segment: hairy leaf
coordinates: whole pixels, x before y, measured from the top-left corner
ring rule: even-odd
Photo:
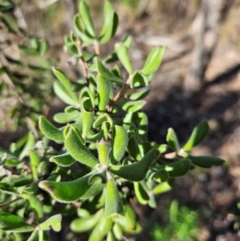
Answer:
[[[65,146],[70,155],[76,160],[90,167],[94,167],[98,162],[97,159],[89,150],[83,143],[82,139],[80,135],[77,131],[77,130],[72,127],[70,127],[70,129],[65,139]]]
[[[1,214],[0,212],[0,229],[5,230],[3,231],[19,232],[17,233],[24,232],[30,232],[34,230],[34,226],[27,223],[24,220],[17,216],[12,214],[2,212]]]
[[[133,181],[140,181],[144,179],[149,168],[152,163],[155,159],[155,154],[156,150],[155,149],[151,149],[142,159],[142,160],[129,165],[119,166],[109,166],[109,171],[115,174],[116,175],[128,180]]]
[[[40,116],[39,121],[39,127],[42,133],[47,137],[52,140],[53,140],[58,143],[63,143],[64,139],[62,131],[61,131],[55,127],[52,123],[42,116]]]
[[[120,198],[118,190],[116,184],[113,179],[109,179],[107,183],[106,195],[105,208],[105,217],[108,218],[109,218],[115,215],[124,213],[123,212],[123,207],[121,198]]]

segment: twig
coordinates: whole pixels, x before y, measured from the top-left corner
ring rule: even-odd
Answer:
[[[124,95],[129,88],[131,78],[131,74],[128,79],[122,88],[115,96],[110,102],[107,106],[106,109],[109,111],[112,106]]]
[[[86,63],[83,58],[81,46],[80,42],[79,41],[76,43],[77,51],[78,49],[79,59],[79,64],[81,65],[83,72],[84,77],[86,78],[87,84],[89,84],[88,71],[88,67]]]
[[[3,208],[21,199],[21,197],[17,197],[17,198],[11,201],[1,204],[0,203],[0,208]]]

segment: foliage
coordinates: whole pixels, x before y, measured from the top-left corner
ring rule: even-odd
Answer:
[[[151,240],[154,241],[166,240],[173,241],[192,241],[197,240],[197,236],[199,232],[198,227],[197,229],[198,221],[198,215],[197,211],[190,210],[189,208],[184,206],[182,207],[178,207],[178,205],[177,201],[172,201],[172,202],[169,209],[169,218],[168,223],[166,227],[161,227],[155,223],[151,229],[150,234],[151,232]]]
[[[47,60],[44,57],[48,49],[48,44],[46,40],[40,40],[32,36],[28,36],[25,30],[19,26],[19,20],[14,14],[16,11],[15,7],[11,2],[7,1],[0,1],[0,23],[0,34],[2,39],[0,45],[0,89],[1,93],[0,102],[3,109],[7,108],[9,112],[1,114],[5,116],[0,120],[0,129],[16,130],[20,126],[25,126],[27,122],[27,125],[30,130],[36,123],[40,114],[43,114],[43,110],[46,110],[46,107],[52,98],[52,92],[51,88],[52,82],[52,74],[50,70],[51,63]]]
[[[154,73],[160,66],[165,48],[154,48],[149,54],[141,70],[134,70],[131,59],[128,53],[132,42],[131,37],[126,37],[121,43],[116,43],[112,53],[104,57],[100,53],[101,45],[106,43],[115,35],[118,24],[118,17],[111,4],[107,0],[104,5],[104,19],[102,29],[99,34],[96,30],[87,4],[82,1],[79,6],[79,12],[74,19],[75,31],[65,38],[65,47],[82,67],[83,77],[80,81],[70,81],[66,75],[60,70],[53,68],[53,72],[58,80],[53,87],[56,95],[68,105],[63,112],[54,115],[54,121],[60,124],[60,128],[43,116],[39,117],[39,128],[44,137],[38,141],[31,133],[11,145],[9,152],[1,151],[1,178],[0,187],[1,193],[0,238],[6,240],[50,240],[46,233],[50,228],[58,232],[61,228],[61,218],[70,214],[73,218],[70,227],[71,233],[80,233],[90,231],[89,241],[120,240],[127,234],[138,234],[142,229],[130,200],[135,196],[141,204],[147,204],[153,208],[157,207],[155,199],[156,195],[170,190],[175,178],[184,175],[196,166],[209,167],[222,164],[223,160],[216,157],[196,157],[189,154],[190,150],[203,141],[209,129],[207,121],[203,120],[195,128],[185,145],[181,147],[176,134],[171,127],[167,133],[166,144],[158,144],[147,139],[148,125],[148,118],[142,109],[146,102],[142,99],[149,94],[149,85],[152,80]],[[59,143],[58,148],[53,149],[52,142]]]

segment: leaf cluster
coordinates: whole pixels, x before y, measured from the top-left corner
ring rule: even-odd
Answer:
[[[65,48],[69,50],[81,67],[83,74],[83,79],[76,81],[72,81],[60,70],[53,68],[53,72],[58,81],[53,86],[55,93],[67,106],[64,111],[56,114],[53,118],[60,126],[60,128],[41,115],[39,119],[39,128],[44,137],[40,141],[36,141],[30,132],[24,140],[20,140],[12,145],[9,152],[1,151],[1,178],[0,187],[3,211],[0,215],[1,229],[6,232],[32,232],[27,240],[47,240],[46,232],[50,227],[56,231],[60,230],[61,215],[75,214],[76,218],[71,221],[70,228],[74,233],[90,231],[89,241],[114,240],[121,240],[125,234],[135,234],[140,232],[141,228],[131,202],[134,196],[141,204],[156,208],[157,204],[155,199],[156,195],[170,190],[175,178],[184,175],[196,166],[209,167],[222,164],[223,160],[216,157],[201,156],[196,157],[191,155],[189,151],[203,141],[209,129],[207,121],[203,120],[196,126],[188,140],[184,145],[180,146],[176,133],[171,127],[168,131],[165,144],[154,143],[148,140],[148,118],[142,109],[146,103],[144,99],[150,91],[150,83],[162,60],[165,47],[153,48],[141,69],[134,70],[129,51],[132,42],[131,38],[127,37],[115,45],[112,53],[105,57],[101,56],[101,45],[109,41],[117,31],[118,18],[111,4],[107,0],[104,5],[104,18],[102,30],[98,33],[95,29],[93,21],[87,4],[82,1],[79,6],[79,11],[74,20],[75,31],[65,38]],[[60,151],[51,148],[50,141],[57,142],[61,147]],[[94,53],[90,50],[94,46]]]

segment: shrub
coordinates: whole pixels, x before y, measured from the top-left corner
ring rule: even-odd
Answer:
[[[110,3],[106,1],[104,5],[104,23],[100,33],[96,33],[87,3],[81,2],[79,6],[79,12],[74,19],[75,31],[65,38],[65,46],[72,54],[83,70],[83,78],[78,81],[70,81],[64,73],[53,67],[53,72],[58,80],[53,87],[57,96],[68,105],[62,113],[57,113],[53,120],[61,125],[60,129],[43,116],[39,117],[39,128],[44,137],[37,141],[30,132],[27,138],[21,139],[11,145],[9,152],[1,151],[1,178],[0,187],[1,193],[0,234],[1,240],[50,240],[48,236],[48,230],[61,231],[61,218],[70,215],[72,221],[66,239],[73,239],[72,234],[90,231],[89,241],[114,240],[119,240],[126,234],[136,234],[142,230],[131,202],[134,197],[143,205],[147,204],[153,207],[157,207],[155,196],[160,193],[170,190],[175,178],[183,175],[196,166],[208,168],[214,165],[219,165],[223,163],[222,159],[215,157],[190,155],[189,151],[201,142],[207,134],[209,128],[206,120],[201,121],[195,128],[185,145],[181,147],[173,129],[169,128],[166,139],[166,144],[158,144],[147,139],[148,119],[142,109],[146,102],[142,99],[149,94],[149,85],[155,72],[161,63],[165,47],[154,48],[149,54],[141,70],[134,70],[128,53],[131,46],[131,37],[126,37],[121,43],[116,43],[112,53],[103,58],[100,53],[101,45],[107,43],[115,34],[118,24],[118,17]],[[54,149],[51,141],[58,143],[58,148]]]

